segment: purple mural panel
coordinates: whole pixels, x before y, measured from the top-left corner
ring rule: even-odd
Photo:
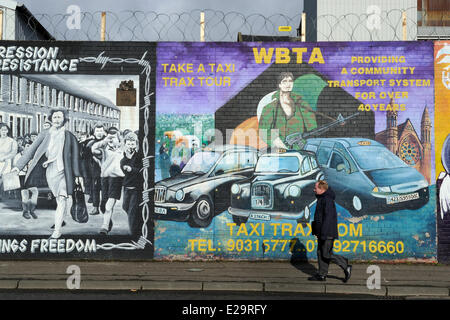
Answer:
[[[436,253],[434,163],[434,93],[433,48],[431,43],[390,42],[364,43],[162,43],[158,45],[156,131],[155,210],[155,257],[162,259],[259,259],[314,258],[316,243],[311,233],[311,222],[315,217],[316,199],[313,191],[316,180],[326,179],[336,194],[339,236],[336,249],[355,259],[403,260],[408,259],[435,261]]]

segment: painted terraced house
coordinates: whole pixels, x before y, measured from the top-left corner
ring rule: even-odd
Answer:
[[[0,121],[10,125],[13,137],[22,136],[28,133],[41,131],[51,108],[56,107],[65,107],[69,112],[70,121],[66,125],[68,129],[74,132],[89,132],[99,121],[107,127],[115,126],[119,129],[120,109],[108,99],[85,89],[56,75],[13,75],[1,74],[0,79]]]

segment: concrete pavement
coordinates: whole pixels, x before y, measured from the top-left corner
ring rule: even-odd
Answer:
[[[352,278],[345,285],[342,281],[343,273],[337,266],[332,265],[326,282],[311,282],[306,279],[314,273],[317,267],[315,263],[265,262],[169,262],[163,261],[139,262],[33,261],[0,261],[0,290],[67,290],[67,278],[72,275],[67,273],[67,268],[72,265],[78,266],[80,271],[80,290],[123,290],[208,291],[228,291],[286,293],[347,294],[371,295],[375,298],[390,297],[427,297],[445,299],[450,299],[450,266],[427,264],[376,264],[380,269],[380,289],[369,289],[367,285],[368,279],[370,284],[375,285],[375,274],[368,271],[369,264],[353,264]]]

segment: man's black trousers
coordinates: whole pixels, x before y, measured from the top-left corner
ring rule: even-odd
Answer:
[[[317,252],[319,268],[319,275],[326,276],[328,273],[329,264],[332,262],[338,265],[344,270],[346,270],[348,263],[348,259],[342,256],[334,254],[332,250],[333,249],[334,239],[327,238],[329,239],[318,239],[318,245]]]
[[[133,235],[138,235],[142,233],[141,229],[143,221],[142,216],[139,211],[139,194],[137,188],[131,189],[124,186],[123,201],[122,206],[123,210],[127,213],[130,232]]]

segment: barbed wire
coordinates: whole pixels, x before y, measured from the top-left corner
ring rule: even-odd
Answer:
[[[301,13],[291,16],[279,13],[268,16],[257,14],[244,15],[238,12],[226,12],[215,10],[202,10],[198,9],[190,12],[174,13],[159,13],[152,11],[124,11],[118,12],[106,11],[105,41],[200,41],[200,13],[204,11],[205,17],[204,26],[205,41],[227,41],[234,42],[238,40],[238,34],[244,35],[243,41],[296,41],[300,40],[300,25],[302,17]],[[315,17],[306,17],[306,41],[396,41],[403,40],[405,28],[408,41],[424,38],[443,39],[449,37],[450,18],[443,12],[440,16],[423,14],[415,8],[395,9],[374,14],[361,14],[351,13],[339,16],[326,14]],[[57,40],[76,41],[100,41],[102,11],[95,12],[80,12],[78,16],[67,14],[54,14],[38,13],[15,28],[4,30],[3,39],[30,40],[41,40],[43,28]],[[280,31],[278,27],[288,27],[289,31]],[[403,13],[406,13],[406,26],[404,27]]]
[[[154,94],[151,90],[151,75],[152,69],[147,50],[140,58],[122,58],[118,57],[114,58],[106,57],[101,54],[97,56],[85,57],[80,57],[79,60],[81,62],[98,64],[102,70],[107,63],[118,64],[136,64],[142,67],[145,73],[144,94],[144,105],[139,109],[144,110],[144,137],[142,141],[143,161],[142,176],[143,174],[143,192],[142,190],[143,202],[140,204],[143,223],[141,228],[142,234],[137,242],[113,244],[114,243],[104,243],[97,245],[97,250],[108,250],[117,249],[128,250],[145,249],[146,244],[154,245],[148,238],[149,234],[148,223],[150,216],[151,207],[150,194],[153,190],[153,182],[150,178],[151,160],[155,156],[150,154],[149,138],[150,130],[149,124],[150,118],[151,98]]]

